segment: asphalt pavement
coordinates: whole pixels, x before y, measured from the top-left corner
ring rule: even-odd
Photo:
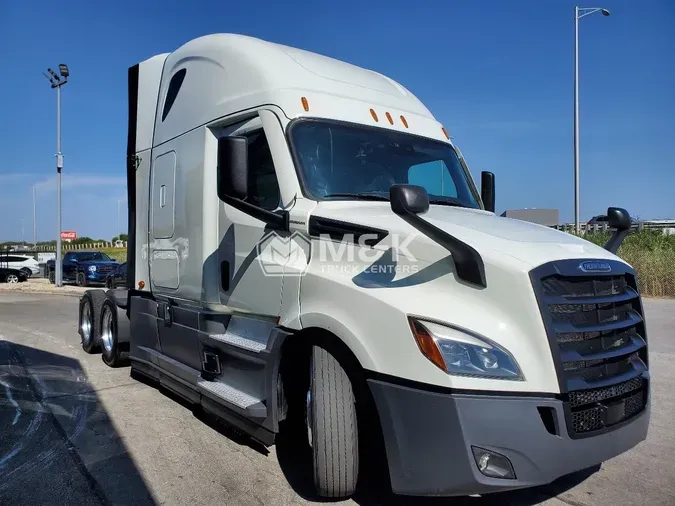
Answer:
[[[0,294],[0,504],[15,505],[192,505],[304,504],[318,501],[312,496],[306,458],[285,444],[265,449],[154,388],[129,377],[129,368],[111,369],[104,365],[99,355],[88,355],[81,349],[76,329],[77,297],[8,292]],[[646,300],[645,307],[649,333],[653,408],[648,439],[628,452],[602,465],[599,470],[562,479],[547,487],[485,497],[429,499],[394,496],[382,489],[369,489],[343,504],[406,504],[462,506],[529,505],[675,505],[675,366],[675,300]]]

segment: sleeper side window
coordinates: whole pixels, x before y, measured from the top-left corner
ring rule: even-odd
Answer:
[[[248,142],[248,167],[249,173],[248,196],[246,201],[261,208],[268,210],[275,210],[280,204],[280,191],[271,153],[264,131],[260,129],[246,135]]]
[[[168,114],[174,103],[185,78],[187,70],[185,69],[181,69],[173,76],[169,84],[167,93],[163,108],[162,117],[162,121],[164,121]]]

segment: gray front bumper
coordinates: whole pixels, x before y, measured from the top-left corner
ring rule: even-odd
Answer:
[[[501,491],[547,484],[562,476],[591,467],[627,451],[646,438],[650,414],[649,399],[645,410],[622,426],[600,435],[573,440],[568,436],[562,401],[552,398],[451,394],[433,392],[372,379],[368,383],[373,394],[382,426],[393,493],[409,495],[467,495]],[[517,479],[497,479],[484,476],[477,468],[471,449],[472,445],[499,453],[509,459]],[[552,407],[557,430],[555,435],[548,432],[537,407]]]

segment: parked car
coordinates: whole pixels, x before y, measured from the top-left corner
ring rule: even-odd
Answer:
[[[2,255],[0,258],[0,266],[19,270],[28,278],[35,274],[39,274],[40,270],[39,263],[33,257],[26,255],[21,255],[12,253],[14,254]]]
[[[91,284],[104,284],[109,273],[116,269],[121,264],[103,252],[95,251],[69,251],[65,253],[62,262],[62,280],[65,282],[74,282],[79,286],[87,286]],[[55,259],[47,260],[48,276],[50,283],[55,283]]]
[[[0,282],[11,283],[17,283],[27,281],[28,277],[23,270],[17,269],[4,267],[0,267]]]
[[[124,262],[118,267],[112,271],[107,275],[105,284],[107,288],[111,289],[114,288],[122,288],[126,287],[127,264]]]

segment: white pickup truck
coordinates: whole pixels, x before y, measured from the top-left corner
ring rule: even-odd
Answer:
[[[347,497],[355,491],[374,440],[381,440],[393,492],[412,495],[457,495],[485,493],[546,484],[563,475],[591,467],[632,448],[646,437],[650,414],[647,335],[635,271],[614,254],[631,226],[627,211],[617,208],[607,210],[614,235],[604,248],[558,230],[494,215],[494,174],[484,171],[479,192],[462,156],[445,129],[409,90],[384,75],[310,52],[239,35],[215,34],[191,40],[171,53],[153,56],[129,69],[128,189],[129,231],[126,289],[86,291],[80,302],[79,325],[83,348],[90,353],[101,349],[104,361],[113,367],[130,361],[133,375],[143,375],[269,446],[286,426],[299,428],[312,450],[316,493],[329,497]]]

